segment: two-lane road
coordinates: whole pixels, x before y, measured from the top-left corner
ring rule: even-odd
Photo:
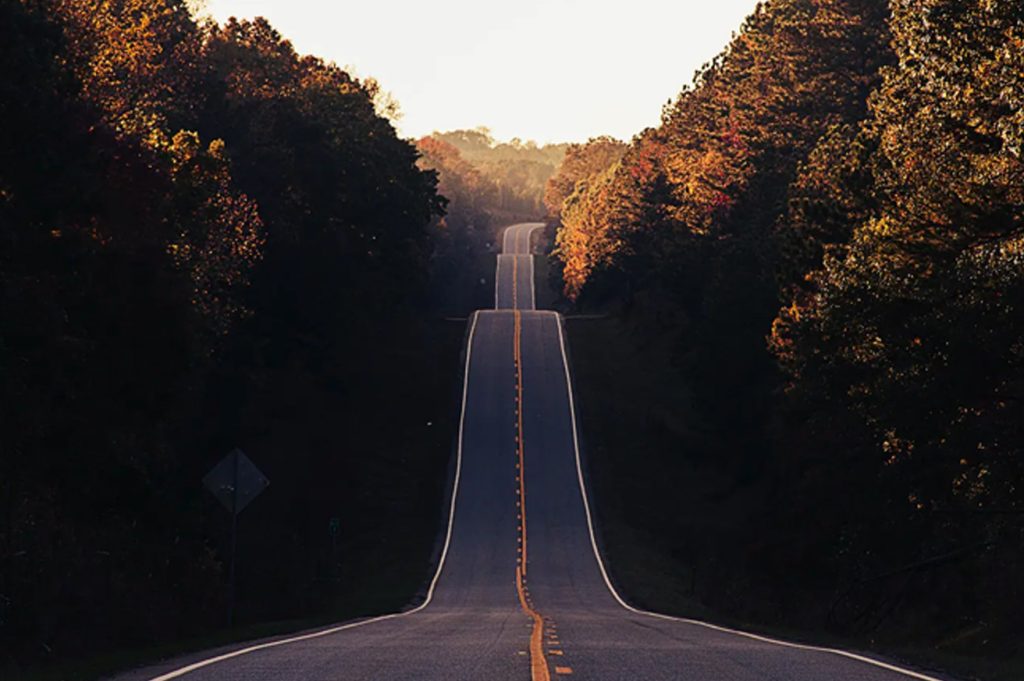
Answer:
[[[503,234],[503,244],[502,253],[497,256],[497,268],[495,280],[495,310],[517,309],[524,310],[536,309],[535,294],[534,259],[531,253],[532,234],[545,225],[541,223],[525,223],[507,228]]]
[[[426,602],[404,613],[182,658],[117,677],[123,680],[283,679],[304,681],[450,679],[542,681],[564,677],[606,680],[768,681],[896,681],[910,678],[932,681],[938,678],[847,652],[802,646],[635,610],[624,603],[611,586],[596,548],[578,446],[572,390],[561,317],[553,312],[535,311],[530,238],[539,225],[516,225],[504,232],[504,253],[498,257],[495,310],[477,312],[471,319],[467,347],[454,489],[444,550]]]

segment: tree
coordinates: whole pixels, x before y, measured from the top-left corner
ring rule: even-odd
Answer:
[[[70,63],[82,85],[82,96],[104,112],[105,119],[115,130],[144,140],[155,131],[181,128],[191,118],[199,96],[196,85],[199,74],[196,63],[200,44],[200,35],[184,0],[120,0],[116,2],[99,2],[95,0],[41,0],[49,15],[59,18],[64,31]]]
[[[548,181],[545,191],[544,202],[549,215],[558,218],[563,204],[576,189],[577,183],[602,173],[608,168],[621,159],[626,149],[626,145],[613,138],[605,136],[591,139],[586,144],[570,144],[566,150],[565,156],[556,174]]]
[[[455,230],[464,229],[486,218],[484,212],[488,206],[494,206],[496,199],[496,188],[494,182],[482,174],[476,166],[466,160],[455,146],[434,137],[423,137],[416,143],[421,156],[419,163],[422,168],[436,172],[438,176],[438,192],[448,200],[447,213],[444,221],[447,226]]]
[[[429,246],[426,226],[443,208],[435,193],[435,175],[418,169],[416,147],[398,137],[390,122],[376,113],[372,91],[340,69],[311,57],[303,58],[263,19],[207,27],[202,57],[208,77],[203,89],[209,94],[197,120],[201,136],[225,140],[238,186],[258,203],[267,230],[266,256],[255,276],[251,303],[269,324],[260,333],[287,345],[293,342],[279,334],[292,325],[315,337],[324,335],[353,309],[382,311],[411,302],[405,296],[425,280]],[[334,311],[325,317],[323,307]]]
[[[486,127],[473,130],[459,130],[432,134],[432,138],[450,145],[459,151],[464,159],[475,166],[478,170],[496,189],[491,208],[517,217],[536,216],[541,212],[545,184],[557,170],[563,158],[567,145],[561,144],[551,144],[540,146],[531,141],[525,143],[517,138],[505,143],[497,142]]]
[[[827,249],[821,267],[808,276],[809,288],[778,316],[772,345],[795,382],[794,389],[845,395],[848,407],[864,417],[892,474],[902,476],[911,505],[919,509],[1019,505],[1014,481],[1020,477],[1020,455],[1008,434],[1016,430],[1020,329],[1018,321],[1022,289],[1017,265],[1024,221],[1024,166],[1014,142],[1016,112],[1008,99],[1021,90],[1019,57],[1011,47],[1022,31],[1019,14],[1004,3],[896,3],[892,23],[900,65],[890,70],[871,107],[878,145],[872,156],[873,183],[851,179],[838,186],[870,209],[850,213],[851,238]]]
[[[198,481],[213,462],[232,446],[267,447],[260,465],[307,475],[274,475],[276,493],[253,552],[277,557],[258,603],[243,600],[249,620],[326,612],[350,595],[317,542],[322,519],[374,501],[338,493],[338,479],[356,489],[387,475],[395,488],[359,530],[375,536],[414,525],[441,490],[448,447],[418,439],[423,423],[394,425],[382,439],[381,415],[434,387],[426,357],[442,354],[422,330],[408,322],[428,278],[432,220],[443,212],[434,173],[417,168],[418,153],[379,113],[380,89],[314,57],[301,57],[264,21],[197,24],[183,0],[93,2],[89,0],[25,0],[0,4],[0,312],[0,392],[4,453],[0,461],[0,666],[21,676],[19,664],[141,645],[210,629],[221,621],[225,559],[218,549],[219,525]],[[341,455],[322,446],[326,430],[342,427],[354,453]],[[390,370],[402,376],[409,395],[383,394],[377,383]],[[417,460],[404,460],[383,448],[405,451],[413,442]],[[429,545],[408,555],[429,563]],[[284,432],[289,447],[274,447],[272,440]]]

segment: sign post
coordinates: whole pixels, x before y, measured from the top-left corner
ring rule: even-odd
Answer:
[[[269,481],[248,457],[241,450],[236,448],[211,469],[203,479],[203,483],[231,514],[231,525],[228,592],[228,625],[232,625],[234,612],[237,535],[237,518],[239,513],[269,485]]]

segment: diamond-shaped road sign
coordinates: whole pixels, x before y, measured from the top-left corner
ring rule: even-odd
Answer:
[[[269,481],[248,457],[239,449],[234,449],[209,471],[203,479],[205,485],[230,513],[238,514],[269,485]]]

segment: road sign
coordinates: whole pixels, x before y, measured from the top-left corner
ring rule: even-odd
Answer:
[[[237,533],[237,515],[269,485],[269,481],[255,465],[241,450],[236,448],[211,469],[203,479],[204,484],[231,514],[230,557],[228,592],[228,621],[229,627],[233,622],[234,611]]]
[[[248,457],[239,449],[234,449],[209,471],[203,479],[205,485],[230,513],[238,514],[269,485],[269,481]]]

